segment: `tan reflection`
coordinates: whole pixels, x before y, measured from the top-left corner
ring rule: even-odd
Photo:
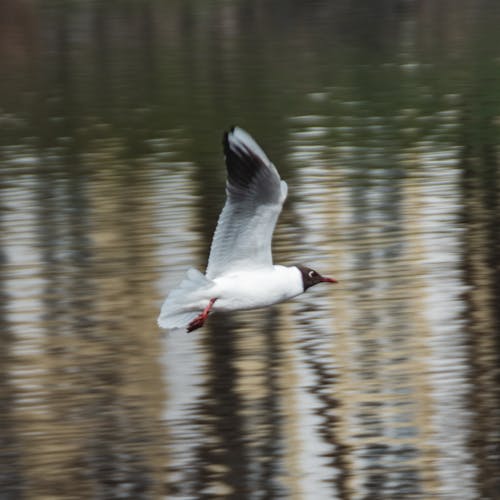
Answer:
[[[421,285],[424,295],[424,308],[422,314],[428,328],[425,363],[428,374],[428,394],[432,402],[432,413],[429,418],[432,434],[428,433],[429,443],[437,452],[432,456],[437,484],[434,490],[444,495],[459,496],[463,498],[473,498],[477,497],[476,469],[472,465],[468,444],[473,423],[468,397],[470,381],[468,354],[469,334],[462,319],[465,311],[464,293],[466,289],[462,269],[464,259],[460,216],[462,212],[460,187],[461,173],[458,167],[457,150],[424,142],[418,148],[420,167],[418,171],[420,178],[413,181],[419,193],[419,206],[412,211],[418,218],[415,227],[420,235],[422,254],[420,261],[422,266]],[[447,446],[441,446],[445,439]],[[462,471],[457,478],[457,470]]]
[[[124,166],[114,156],[116,149],[100,143],[86,164],[73,164],[75,179],[40,174],[29,187],[33,202],[25,208],[23,226],[33,236],[20,242],[20,251],[28,254],[38,248],[39,262],[26,262],[41,279],[36,291],[39,301],[30,305],[21,316],[13,318],[18,337],[15,373],[19,396],[16,406],[17,419],[22,448],[23,475],[29,487],[29,496],[58,498],[105,496],[120,485],[132,489],[147,489],[153,495],[161,493],[164,464],[161,419],[164,397],[158,360],[159,342],[153,319],[156,309],[152,300],[155,264],[151,238],[151,207],[147,201],[148,181],[139,169],[133,172],[134,182],[115,172]],[[33,273],[17,279],[16,287],[32,280]],[[13,273],[22,269],[14,259],[10,264]],[[32,228],[27,224],[31,217],[35,218]],[[84,173],[93,172],[90,181]],[[73,157],[59,161],[74,161]]]
[[[286,472],[285,481],[289,488],[290,498],[296,500],[304,498],[304,491],[301,481],[303,475],[301,460],[303,445],[299,430],[300,429],[299,408],[296,392],[300,383],[295,350],[294,338],[292,334],[295,326],[294,319],[294,305],[286,303],[283,307],[284,313],[282,326],[279,330],[279,338],[283,360],[280,367],[280,383],[284,416],[283,431],[285,446],[285,468]]]
[[[332,391],[341,404],[333,410],[337,416],[335,433],[337,441],[337,463],[343,472],[336,480],[337,489],[342,489],[342,477],[346,477],[345,488],[354,494],[372,495],[391,494],[378,474],[386,468],[391,471],[394,488],[417,488],[413,492],[427,494],[440,490],[445,494],[474,491],[473,477],[463,473],[459,486],[453,486],[451,478],[456,467],[465,470],[468,420],[465,401],[466,375],[461,356],[465,345],[460,320],[462,286],[459,275],[460,252],[457,215],[461,209],[458,194],[455,149],[433,151],[427,144],[415,152],[417,156],[407,171],[416,173],[400,180],[392,178],[389,172],[372,170],[378,161],[379,151],[365,147],[358,154],[355,148],[339,148],[333,155],[307,144],[307,138],[315,136],[305,132],[294,136],[294,158],[299,158],[302,165],[300,185],[303,199],[297,206],[305,221],[306,231],[301,231],[311,259],[325,257],[328,267],[336,269],[341,285],[331,294],[306,295],[303,301],[308,303],[310,312],[320,309],[316,323],[324,325],[325,332],[334,329],[331,342],[331,357],[338,369]],[[442,450],[438,444],[444,437],[448,408],[455,408],[454,426],[457,432],[449,450]],[[359,158],[367,159],[370,171],[364,172],[359,188],[347,177],[349,164],[364,169]],[[448,357],[447,382],[433,374],[437,365]],[[399,470],[385,465],[392,455],[399,460]],[[445,315],[433,314],[432,304],[447,310]],[[453,337],[447,335],[444,320],[456,330]],[[433,174],[418,167],[432,162]],[[351,451],[342,458],[342,447]],[[445,383],[453,387],[451,393],[445,389]],[[334,318],[329,325],[324,316]],[[392,197],[398,205],[388,201]]]
[[[158,331],[164,338],[161,357],[164,368],[164,377],[168,392],[163,413],[166,424],[166,432],[164,439],[168,461],[168,473],[165,477],[169,492],[175,491],[182,495],[189,495],[193,491],[192,475],[198,466],[198,447],[205,437],[203,426],[197,425],[196,405],[207,396],[203,387],[207,374],[207,355],[205,348],[207,328],[198,331],[194,334]],[[193,180],[196,174],[193,163],[173,161],[166,164],[160,159],[155,164],[154,187],[149,196],[155,207],[154,213],[155,235],[159,264],[155,280],[157,285],[156,306],[152,319],[155,323],[160,306],[168,291],[181,280],[187,268],[193,266],[202,269],[201,240],[196,229],[199,225],[197,221],[197,207],[200,200],[195,196],[196,186]],[[169,143],[163,144],[156,140],[154,146],[162,151],[174,150],[176,146]]]
[[[432,415],[434,410],[431,392],[431,382],[428,376],[427,360],[432,356],[427,339],[430,326],[424,313],[426,305],[426,296],[424,284],[418,279],[425,274],[425,268],[423,264],[425,252],[424,246],[421,236],[425,231],[419,224],[422,207],[422,196],[427,186],[417,176],[409,175],[403,189],[403,198],[405,202],[404,212],[406,221],[403,225],[405,232],[404,236],[407,242],[407,251],[406,260],[410,267],[407,274],[413,277],[416,282],[408,291],[413,305],[409,310],[408,320],[413,324],[413,333],[411,341],[411,351],[420,355],[412,357],[411,371],[414,381],[415,397],[418,402],[415,409],[415,423],[420,439],[418,445],[422,455],[417,458],[421,478],[423,491],[430,493],[438,490],[439,482],[435,465],[438,459],[439,447],[435,446],[433,438],[434,434]],[[410,172],[418,172],[419,156],[416,151],[409,151],[404,163]]]

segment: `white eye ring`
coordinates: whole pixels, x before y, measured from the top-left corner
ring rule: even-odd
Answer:
[[[308,272],[308,276],[311,278],[313,278],[317,273],[314,271],[312,270]]]

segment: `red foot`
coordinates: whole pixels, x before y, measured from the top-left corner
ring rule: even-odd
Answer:
[[[187,328],[187,332],[191,332],[201,327],[202,327],[208,316],[211,310],[214,303],[217,299],[216,298],[212,298],[209,302],[205,309],[193,320],[188,324]]]

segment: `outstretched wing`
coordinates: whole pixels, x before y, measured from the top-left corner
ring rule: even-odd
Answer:
[[[280,179],[279,173],[263,151],[250,135],[240,128],[235,127],[229,132],[224,134],[223,143],[227,170],[226,203],[220,215],[212,243],[206,272],[206,276],[211,279],[235,269],[247,269],[273,266],[271,244],[273,232],[287,194],[287,184]]]

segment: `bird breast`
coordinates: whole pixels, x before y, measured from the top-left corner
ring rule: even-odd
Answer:
[[[214,279],[215,286],[211,291],[217,299],[213,306],[214,311],[228,311],[261,308],[287,300],[303,292],[302,278],[299,270],[295,267],[273,266],[273,267],[260,270],[241,271],[224,275]]]

